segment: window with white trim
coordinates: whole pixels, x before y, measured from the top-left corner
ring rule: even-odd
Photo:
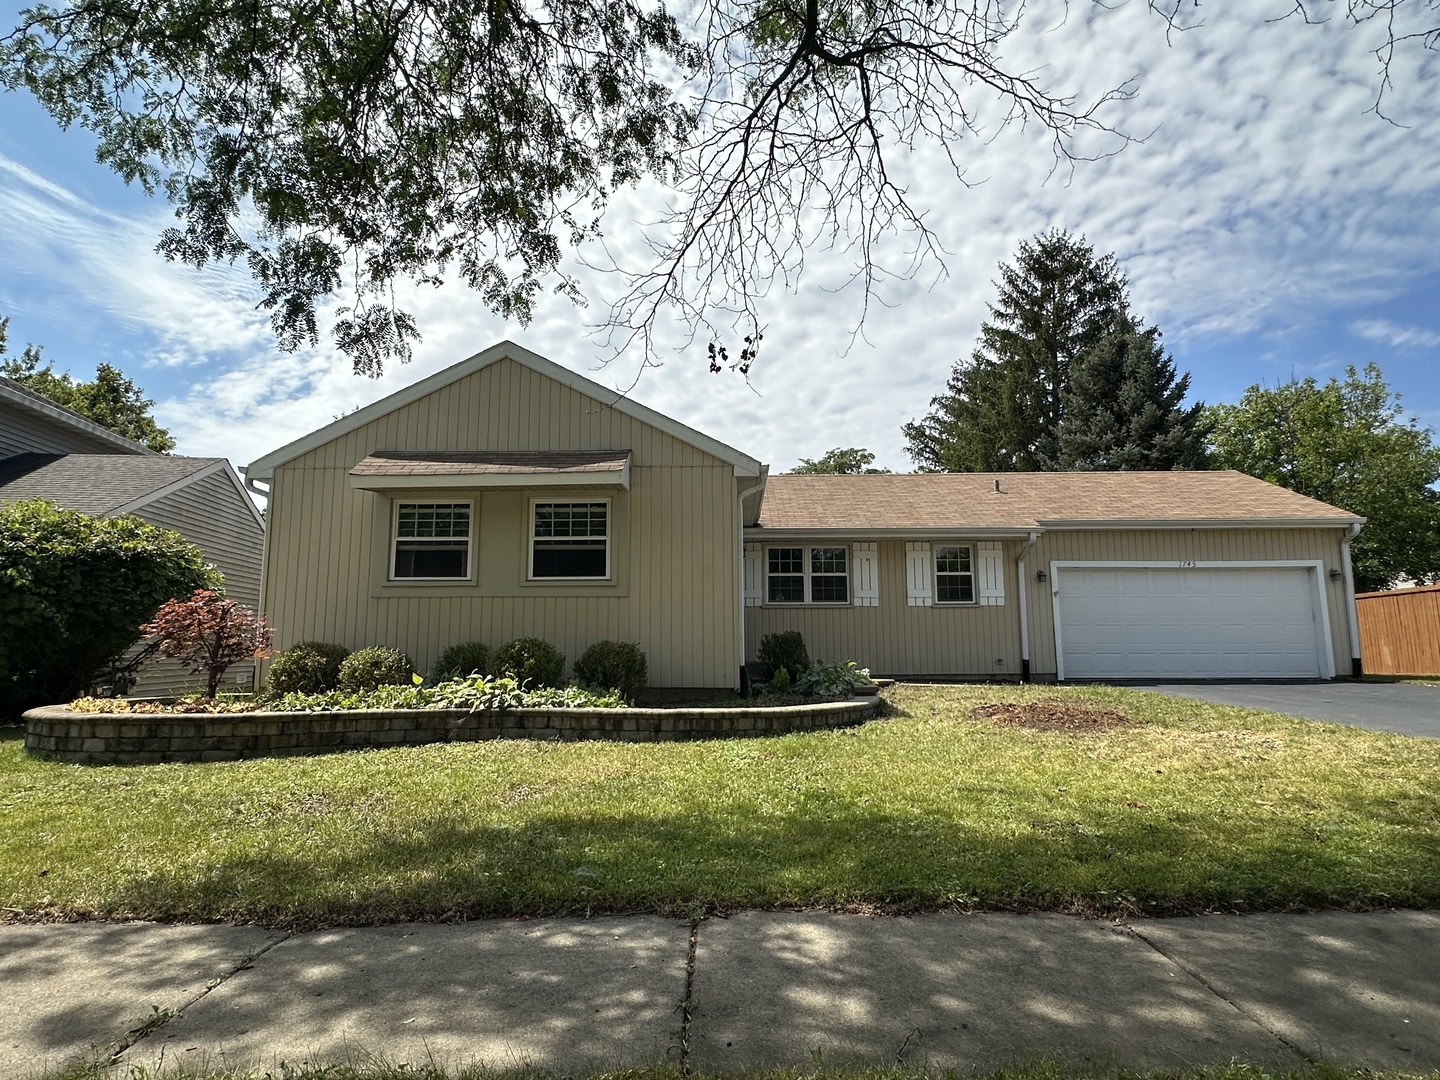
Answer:
[[[805,546],[783,547],[768,547],[766,554],[766,602],[773,604],[848,604],[850,600],[849,548],[845,546]]]
[[[971,604],[976,602],[973,549],[971,545],[937,545],[934,550],[935,580],[935,602],[939,604]]]
[[[473,511],[473,503],[420,503],[400,502],[396,506],[391,567],[393,580],[452,580],[469,578]]]
[[[547,502],[533,502],[530,561],[530,579],[535,580],[604,580],[609,578],[609,501],[571,502]]]

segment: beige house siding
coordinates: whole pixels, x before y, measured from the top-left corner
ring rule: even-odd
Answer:
[[[180,532],[201,551],[224,575],[227,595],[254,609],[259,609],[263,531],[233,480],[221,468],[136,510],[136,515],[155,525]],[[132,694],[145,696],[174,694],[203,686],[203,678],[192,674],[179,662],[156,659],[144,666]],[[255,663],[236,664],[227,674],[225,683],[246,688],[254,687]]]
[[[751,606],[746,608],[746,658],[753,661],[764,634],[796,629],[804,635],[810,657],[837,662],[854,660],[877,676],[919,676],[969,678],[1018,678],[1020,674],[1019,607],[1015,599],[1015,559],[1020,544],[1010,541],[1001,544],[1005,570],[1005,604],[992,606],[964,605],[909,606],[907,602],[906,547],[904,540],[878,542],[879,597],[878,606]]]
[[[1044,533],[1026,558],[1032,675],[1037,678],[1054,678],[1057,671],[1051,582],[1037,583],[1034,576],[1037,570],[1050,571],[1051,562],[1079,561],[1242,562],[1293,561],[1321,561],[1336,673],[1349,674],[1351,650],[1343,580],[1331,580],[1329,569],[1341,569],[1341,542],[1346,532],[1342,529],[1208,529],[1053,531]]]
[[[734,466],[508,358],[498,361],[276,467],[271,487],[265,605],[281,649],[304,639],[328,640],[353,648],[377,643],[403,649],[424,672],[449,644],[477,638],[493,648],[521,635],[544,636],[574,660],[589,644],[606,638],[637,641],[647,654],[653,687],[726,688],[738,685],[738,530]],[[376,450],[630,450],[632,488],[432,488],[408,493],[359,490],[351,486],[347,470]],[[612,499],[612,577],[607,584],[527,583],[524,574],[531,497]],[[466,499],[475,501],[474,583],[387,583],[390,515],[395,498],[432,500]]]
[[[125,453],[115,443],[96,438],[62,423],[16,407],[6,402],[0,402],[0,458],[22,453],[66,454],[71,453],[89,453],[108,454]]]

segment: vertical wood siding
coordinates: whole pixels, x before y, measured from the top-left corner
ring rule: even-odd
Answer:
[[[647,654],[653,687],[733,688],[738,682],[739,559],[733,466],[522,365],[504,359],[276,468],[270,496],[266,607],[281,649],[306,638],[331,641],[353,648],[379,643],[403,649],[423,672],[452,643],[479,639],[493,648],[521,635],[541,636],[557,645],[572,663],[588,644],[605,639],[637,641]],[[379,450],[540,450],[629,449],[632,454],[627,543],[611,557],[628,561],[623,586],[602,594],[564,595],[518,586],[500,590],[447,586],[431,595],[373,595],[384,556],[374,515],[388,514],[389,498],[349,487],[348,470],[369,453]],[[529,521],[521,521],[503,558],[513,560]],[[472,557],[483,562],[488,554],[483,544]]]
[[[259,603],[263,532],[242,495],[228,476],[218,470],[141,508],[136,515],[155,525],[179,532],[198,547],[224,576],[227,595],[256,610]],[[156,659],[144,667],[132,694],[149,696],[174,694],[203,687],[203,677],[192,674],[178,662]],[[238,664],[227,673],[226,683],[248,688],[254,684],[255,664]]]
[[[56,422],[14,407],[7,402],[0,402],[0,457],[29,452],[53,454],[80,453],[116,454],[126,452],[113,444],[105,442]]]
[[[1325,591],[1336,672],[1350,671],[1350,643],[1343,581],[1330,580],[1328,570],[1341,567],[1340,545],[1345,529],[1186,529],[1182,530],[1053,531],[1044,533],[1026,559],[1028,611],[1032,674],[1038,678],[1054,678],[1057,671],[1053,609],[1053,580],[1039,584],[1034,576],[1039,569],[1049,573],[1051,561],[1262,561],[1321,560],[1321,580]]]
[[[1359,595],[1356,599],[1364,669],[1369,674],[1418,676],[1440,676],[1440,585]]]
[[[877,606],[754,606],[745,608],[747,659],[753,660],[761,638],[769,633],[796,629],[803,634],[811,657],[839,662],[853,659],[876,675],[984,678],[1014,678],[1019,676],[1019,610],[1016,598],[1015,558],[1020,547],[1016,541],[1002,544],[1005,600],[999,605],[912,606],[907,603],[906,542],[898,540],[878,542],[879,593]]]

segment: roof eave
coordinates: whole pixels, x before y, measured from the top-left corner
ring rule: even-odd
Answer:
[[[110,445],[136,455],[155,455],[158,453],[142,444],[126,438],[111,430],[37,394],[16,389],[0,379],[0,398],[24,410],[60,423]]]
[[[1113,519],[1039,519],[1038,525],[1044,530],[1154,530],[1177,529],[1330,528],[1347,528],[1353,524],[1363,524],[1367,519],[1358,516],[1348,515],[1315,518],[1305,517],[1166,518],[1148,519],[1131,518]]]

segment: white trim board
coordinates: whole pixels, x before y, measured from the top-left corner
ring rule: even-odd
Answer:
[[[760,477],[762,466],[757,459],[681,423],[512,342],[506,340],[362,408],[256,459],[244,470],[248,479],[263,480],[272,478],[275,467],[326,444],[373,421],[502,360],[509,359],[565,385],[612,408],[733,465],[738,476]]]
[[[1064,655],[1060,614],[1060,594],[1061,572],[1066,569],[1304,569],[1312,571],[1315,591],[1314,600],[1321,636],[1317,644],[1318,668],[1321,678],[1332,679],[1336,677],[1334,646],[1325,587],[1326,574],[1324,560],[1251,560],[1229,561],[1205,560],[1056,560],[1049,563],[1049,585],[1052,595],[1052,623],[1055,645],[1056,681],[1065,682]]]

